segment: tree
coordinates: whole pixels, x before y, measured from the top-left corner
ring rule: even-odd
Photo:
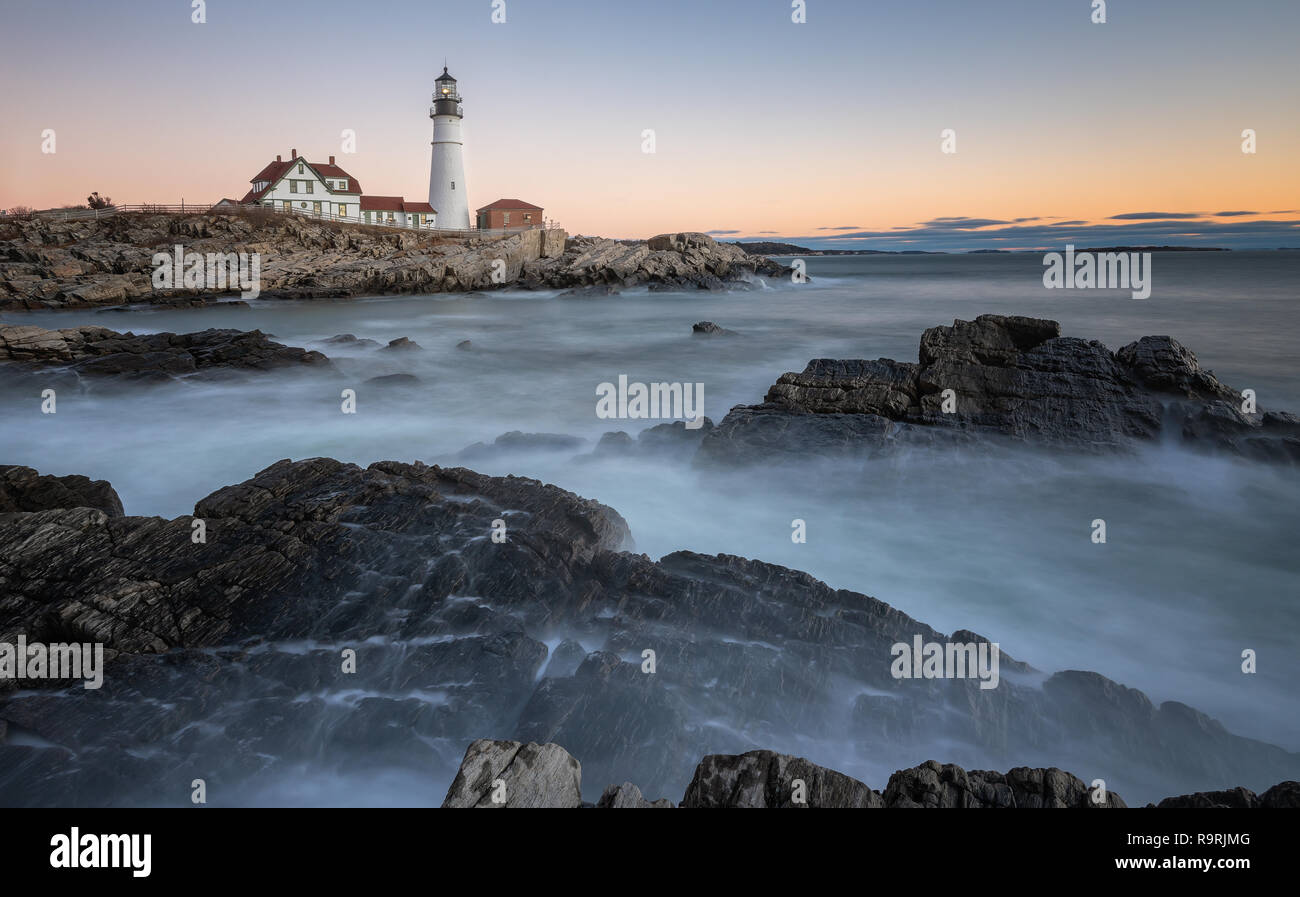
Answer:
[[[91,194],[87,199],[87,207],[91,209],[103,209],[112,207],[112,200],[108,197],[100,197],[97,191]]]

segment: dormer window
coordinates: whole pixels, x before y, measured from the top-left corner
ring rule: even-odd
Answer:
[[[342,179],[337,182],[337,189],[342,190],[347,190],[347,179]]]

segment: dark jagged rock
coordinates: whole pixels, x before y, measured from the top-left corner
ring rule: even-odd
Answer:
[[[1254,792],[1242,787],[1211,792],[1199,792],[1192,794],[1166,798],[1154,806],[1158,808],[1256,808],[1260,806],[1260,799]]]
[[[540,433],[524,433],[520,431],[511,431],[498,436],[491,444],[479,442],[467,447],[456,454],[456,460],[470,463],[503,454],[532,451],[554,452],[579,450],[586,442],[583,438],[562,434]]]
[[[346,345],[356,347],[375,347],[380,346],[378,342],[374,340],[366,338],[358,338],[354,334],[340,334],[323,340],[324,343],[334,345]]]
[[[49,475],[42,476],[31,467],[0,465],[0,512],[29,512],[60,509],[81,508],[98,509],[110,517],[123,517],[124,511],[119,496],[108,482],[103,480],[92,481],[85,476],[73,475],[60,477]]]
[[[788,755],[813,742],[855,762],[905,765],[940,739],[965,766],[1036,765],[1108,770],[1107,785],[1141,801],[1238,782],[1251,789],[1298,777],[1300,756],[1235,734],[1183,704],[1161,704],[1092,672],[1033,673],[1002,651],[1000,683],[989,690],[973,679],[896,679],[891,645],[946,636],[872,597],[830,587],[803,572],[733,556],[677,551],[657,561],[631,553],[628,526],[614,510],[535,480],[389,461],[360,467],[323,458],[279,463],[197,502],[193,518],[116,517],[90,506],[0,513],[0,641],[101,641],[109,658],[103,689],[52,692],[38,683],[15,695],[12,681],[0,681],[0,718],[11,738],[0,746],[0,792],[10,806],[184,801],[197,764],[211,781],[257,785],[301,764],[328,773],[401,766],[434,781],[450,781],[466,743],[487,733],[507,734],[518,742],[555,743],[585,762],[593,802],[605,784],[632,780],[650,794],[681,793],[702,755],[743,753],[762,743]],[[355,673],[341,668],[344,650],[354,651]],[[204,523],[206,541],[194,540],[196,518]]]
[[[1264,808],[1300,808],[1300,781],[1287,781],[1276,784],[1265,791],[1260,796],[1260,806]]]
[[[698,427],[688,428],[685,421],[680,420],[663,423],[642,430],[635,439],[622,430],[604,433],[593,451],[594,455],[603,457],[622,455],[664,455],[668,454],[689,455],[697,450],[705,437],[716,425],[706,416]]]
[[[394,373],[396,374],[383,375],[370,378],[364,381],[364,384],[385,387],[410,387],[419,385],[422,381],[418,376],[408,373]]]
[[[596,804],[595,808],[673,808],[674,804],[665,798],[652,801],[646,800],[638,787],[630,782],[626,782],[620,785],[609,785]]]
[[[693,325],[692,330],[693,334],[709,336],[737,335],[735,331],[729,330],[721,327],[710,321],[702,321]]]
[[[735,756],[707,755],[698,766],[681,802],[683,808],[770,808],[787,807],[878,808],[884,806],[880,795],[863,783],[841,773],[821,767],[804,759],[761,750]]]
[[[967,771],[957,766],[930,761],[911,769],[898,771],[891,777],[884,794],[884,805],[893,808],[965,807],[970,808],[1123,808],[1127,806],[1118,794],[1109,791],[1096,793],[1075,776],[1060,769],[1017,767],[1005,774],[988,771]]]
[[[407,337],[400,337],[392,340],[384,347],[383,351],[403,351],[418,350],[422,348],[420,345]]]
[[[33,326],[0,325],[0,364],[21,374],[63,367],[77,376],[134,379],[162,379],[234,370],[264,370],[305,365],[328,365],[328,359],[321,353],[275,343],[259,330],[210,329],[187,334],[165,333],[137,335],[94,326],[49,330]]]
[[[581,805],[581,766],[559,745],[479,740],[470,745],[442,806],[446,808],[575,808]]]
[[[977,319],[925,330],[920,343],[919,362],[816,359],[801,373],[782,374],[760,405],[734,407],[700,448],[701,462],[752,463],[799,455],[878,455],[901,447],[991,440],[1098,453],[1169,438],[1201,449],[1223,451],[1261,459],[1300,461],[1300,417],[1278,412],[1244,413],[1241,396],[1199,366],[1193,353],[1168,336],[1147,336],[1113,353],[1099,342],[1061,336],[1056,321],[982,314]]]

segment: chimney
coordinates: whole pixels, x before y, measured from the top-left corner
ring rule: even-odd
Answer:
[[[296,160],[297,158],[297,154],[296,149],[291,149],[291,160]]]
[[[335,156],[331,155],[329,157],[329,164],[334,166],[335,162]]]
[[[282,161],[281,156],[282,155],[277,154],[276,158],[276,162],[280,162]]]

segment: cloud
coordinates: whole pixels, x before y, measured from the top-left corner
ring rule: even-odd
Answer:
[[[739,230],[729,229],[715,229],[704,232],[709,235],[733,235],[743,233]]]
[[[963,230],[1011,224],[1012,222],[998,219],[976,218],[959,216],[955,217],[938,217],[922,223],[922,226],[950,227]]]
[[[1256,215],[1261,213],[1254,211],[1222,211],[1214,213],[1214,217],[1232,217]]]
[[[820,231],[831,231],[836,230],[841,231],[856,230],[860,229],[860,226],[855,225],[853,226],[844,226],[822,227],[816,229]]]
[[[1183,215],[1167,220],[1162,217],[1121,219],[1126,223],[1098,224],[1075,220],[989,226],[991,220],[951,215],[909,226],[897,226],[883,230],[864,230],[828,235],[783,236],[784,240],[817,249],[858,249],[897,250],[905,248],[958,252],[987,248],[1030,250],[1060,249],[1069,243],[1079,247],[1130,245],[1178,245],[1235,248],[1272,248],[1300,243],[1300,221],[1268,219],[1252,221],[1207,219],[1190,222]]]
[[[1177,219],[1196,219],[1206,217],[1201,213],[1175,212],[1142,212],[1138,213],[1129,213],[1110,216],[1110,220],[1154,220]]]

